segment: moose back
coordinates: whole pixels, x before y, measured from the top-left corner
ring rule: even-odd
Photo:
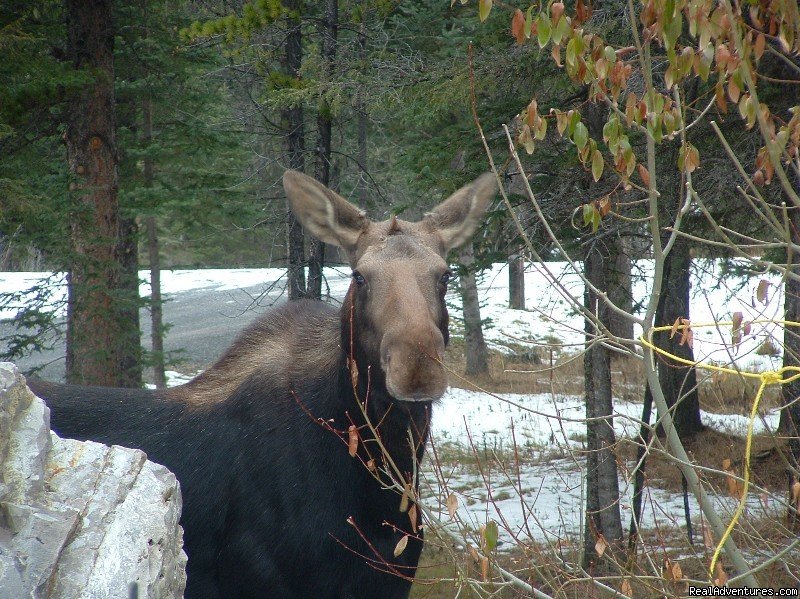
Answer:
[[[344,250],[353,270],[352,281],[340,310],[315,301],[292,302],[270,312],[244,331],[215,365],[185,385],[164,391],[76,387],[31,380],[31,388],[49,404],[53,429],[63,436],[139,448],[174,472],[180,482],[184,501],[182,519],[187,560],[187,598],[407,598],[422,547],[419,511],[412,507],[418,481],[412,478],[428,437],[432,403],[443,395],[448,381],[441,361],[448,338],[448,316],[444,299],[449,275],[446,252],[470,239],[496,190],[493,176],[487,174],[455,193],[417,223],[396,219],[375,223],[341,197],[303,174],[287,171],[283,183],[293,211],[309,233]],[[406,548],[395,558],[395,547],[407,535]]]

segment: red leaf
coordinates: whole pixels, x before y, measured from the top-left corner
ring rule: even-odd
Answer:
[[[359,438],[357,429],[355,425],[349,425],[348,431],[349,443],[348,441],[349,454],[351,457],[355,457],[358,447],[358,442]]]
[[[649,187],[650,183],[650,177],[649,172],[643,164],[639,163],[638,166],[638,171],[643,183],[645,187]]]
[[[517,9],[512,17],[511,30],[512,36],[515,38],[518,45],[522,45],[525,41],[526,38],[524,30],[525,26],[525,16],[521,10]]]

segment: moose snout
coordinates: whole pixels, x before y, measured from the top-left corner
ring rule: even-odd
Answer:
[[[441,397],[447,388],[447,378],[441,361],[444,350],[444,339],[439,329],[431,329],[417,335],[401,334],[385,336],[381,349],[381,365],[385,375],[387,389],[392,396],[401,401],[432,401]]]

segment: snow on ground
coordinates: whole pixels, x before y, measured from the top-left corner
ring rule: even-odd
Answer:
[[[507,451],[513,449],[514,438],[518,447],[538,452],[544,455],[581,447],[586,431],[583,398],[578,396],[542,394],[507,394],[493,395],[451,387],[445,396],[435,404],[432,434],[438,443],[454,443],[464,447],[474,446],[481,450]],[[616,435],[631,437],[638,433],[643,403],[616,401],[614,405],[614,422]],[[703,411],[701,415],[704,423],[718,431],[744,436],[747,430],[748,416],[732,414],[714,414]],[[756,434],[777,430],[780,412],[774,410],[764,413],[763,418],[755,420],[754,429]]]
[[[444,465],[444,472],[436,474],[430,462],[425,469],[423,499],[447,521],[446,497],[453,491],[459,499],[459,517],[476,530],[490,519],[498,523],[507,548],[511,546],[512,537],[545,541],[575,542],[583,530],[582,512],[585,469],[579,451],[584,448],[585,430],[583,398],[576,396],[554,396],[550,394],[512,394],[492,395],[450,387],[445,396],[433,408],[432,442],[440,454],[447,453],[448,443],[470,456],[469,464]],[[682,494],[647,487],[644,500],[645,510],[642,521],[645,528],[661,527],[682,528],[685,519]],[[630,437],[638,433],[642,403],[616,401],[614,422],[617,435]],[[710,427],[727,433],[745,435],[747,428],[747,416],[702,413],[703,422]],[[760,516],[777,514],[781,498],[765,498],[757,493],[750,493],[747,512]],[[624,523],[630,520],[633,484],[630,473],[620,472],[621,508]],[[755,432],[776,431],[780,413],[771,410],[755,423]],[[731,514],[737,501],[729,497],[714,497],[722,513]],[[693,520],[699,516],[699,504],[690,496],[690,513]],[[483,478],[476,474],[475,458],[482,460]],[[501,469],[492,455],[497,455],[508,470]],[[513,455],[521,455],[518,474]]]
[[[761,320],[780,320],[783,305],[782,288],[778,276],[734,276],[725,281],[719,262],[695,259],[692,281],[691,318],[694,329],[694,350],[696,359],[702,363],[736,364],[743,369],[771,369],[780,366],[780,356],[759,356],[754,353],[770,336],[779,349],[783,337],[779,326],[756,323]],[[561,343],[566,350],[583,346],[583,319],[572,306],[569,298],[582,302],[583,285],[579,276],[566,261],[529,265],[525,277],[527,311],[507,309],[508,285],[507,264],[496,264],[479,275],[479,287],[482,303],[482,317],[488,321],[485,336],[494,348],[509,351],[509,344],[544,343]],[[242,269],[163,270],[161,277],[162,294],[169,295],[200,289],[231,290],[256,287],[265,290],[282,288],[285,270],[277,268]],[[0,273],[0,293],[19,292],[45,281],[49,273],[16,273]],[[648,297],[652,271],[652,261],[642,260],[634,264],[634,297],[640,299]],[[326,280],[332,297],[341,300],[349,284],[349,270],[345,267],[325,268]],[[51,278],[53,293],[48,305],[64,314],[66,306],[66,277],[57,274]],[[748,335],[735,347],[732,342],[730,326],[714,324],[728,322],[740,311],[745,322],[754,322]],[[0,319],[12,319],[31,297],[23,295],[19,300],[0,307]],[[446,298],[456,321],[460,314],[460,297],[452,290]],[[768,281],[767,302],[759,301],[756,291],[762,278]],[[140,272],[142,295],[150,295],[149,270]],[[635,336],[641,335],[641,329],[636,327]]]
[[[783,305],[783,294],[779,276],[732,276],[726,283],[718,261],[695,260],[693,264],[691,308],[691,320],[693,324],[695,360],[702,363],[735,364],[744,369],[764,370],[780,367],[781,356],[762,356],[755,353],[767,338],[771,338],[779,349],[782,342],[782,329],[778,326],[756,322],[781,320]],[[491,321],[485,334],[496,349],[503,349],[509,344],[537,341],[565,344],[567,350],[582,347],[584,340],[583,319],[573,307],[574,301],[583,302],[583,283],[578,275],[566,261],[540,264],[529,264],[525,275],[526,311],[507,309],[508,272],[506,264],[497,264],[480,275],[481,315]],[[653,270],[652,261],[642,260],[634,264],[633,298],[641,302],[649,296]],[[736,312],[742,312],[743,322],[753,322],[750,333],[737,346],[733,345],[731,325],[716,324],[730,322]],[[763,278],[768,284],[766,302],[758,301],[757,288]],[[453,307],[461,306],[457,297],[451,297]],[[634,326],[636,338],[642,334],[641,327]]]
[[[432,508],[448,513],[442,506],[451,489],[459,498],[459,516],[476,528],[490,518],[500,523],[506,543],[513,533],[542,540],[576,538],[582,531],[581,508],[584,471],[582,463],[571,451],[581,448],[585,437],[582,397],[544,394],[505,394],[501,397],[453,388],[438,403],[434,411],[433,442],[441,448],[453,443],[463,450],[510,452],[516,446],[525,457],[518,473],[486,468],[487,481],[475,476],[474,469],[456,465],[437,482],[429,463],[424,477],[429,489],[423,493]],[[755,325],[739,345],[731,344],[731,325],[697,326],[731,321],[735,312],[741,312],[745,321],[780,320],[783,303],[780,279],[768,276],[768,298],[756,297],[761,276],[723,278],[718,262],[694,261],[692,307],[695,358],[702,363],[736,364],[740,368],[761,371],[780,367],[780,356],[756,355],[756,350],[771,335],[779,348],[783,333],[776,325]],[[566,262],[530,265],[525,275],[527,311],[507,309],[508,277],[506,265],[495,265],[478,277],[483,317],[490,321],[484,333],[490,345],[503,351],[514,351],[514,345],[558,343],[567,351],[583,346],[583,321],[568,299],[582,300],[583,283]],[[200,289],[232,290],[281,288],[284,269],[163,270],[162,294],[169,295]],[[681,495],[650,488],[646,503],[645,526],[676,526],[683,521],[683,503]],[[635,435],[642,404],[616,401],[615,429],[619,435]],[[43,273],[0,273],[0,292],[19,292],[46,279]],[[703,413],[704,423],[718,430],[743,435],[747,426],[746,416]],[[349,268],[326,268],[326,276],[332,298],[341,299],[349,283]],[[646,298],[649,292],[647,283],[652,277],[652,262],[637,261],[634,271],[643,276],[634,283],[634,298]],[[64,276],[54,276],[55,291],[48,306],[63,313],[65,302]],[[775,430],[779,414],[773,412],[756,421],[756,431]],[[630,515],[630,485],[623,475],[621,479],[623,517]],[[753,492],[751,510],[774,509],[774,499],[765,500]],[[460,299],[452,291],[447,298],[455,322],[460,316]],[[16,305],[0,306],[0,318],[14,318],[25,297]],[[149,294],[149,271],[141,271],[141,294]],[[172,385],[187,379],[171,372]],[[693,498],[690,512],[696,516],[700,512]],[[717,498],[731,509],[733,499]]]

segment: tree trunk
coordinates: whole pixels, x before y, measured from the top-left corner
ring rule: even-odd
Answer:
[[[509,307],[512,309],[525,310],[525,296],[524,273],[525,265],[523,256],[516,254],[509,258]]]
[[[316,179],[325,186],[330,186],[331,160],[332,110],[328,99],[323,96],[319,102],[317,122],[318,128],[318,139],[316,149]],[[338,0],[326,0],[325,7],[325,22],[321,32],[323,60],[325,64],[325,76],[329,84],[335,76],[335,61],[338,27]],[[325,244],[317,239],[311,239],[310,244],[307,296],[320,300],[322,293],[323,270],[325,258]]]
[[[287,278],[288,296],[290,300],[302,299],[306,294],[304,233],[301,225],[289,208],[287,199],[287,255],[288,261]],[[303,171],[305,167],[304,117],[302,103],[282,110],[282,121],[286,132],[284,141],[289,167],[294,170]],[[292,77],[298,77],[302,59],[302,36],[299,18],[288,17],[283,59],[285,72]],[[300,10],[299,2],[287,2],[285,7],[291,11]]]
[[[793,491],[800,482],[800,379],[781,386],[783,403],[781,411],[779,427],[780,434],[789,439],[789,456],[790,467],[787,474],[789,488],[787,518],[789,529],[800,533],[800,501]],[[800,327],[784,326],[784,348],[783,367],[800,367]],[[785,320],[795,322],[800,321],[800,282],[787,276],[785,284]],[[800,244],[800,209],[792,207],[789,211],[791,238],[792,244]],[[795,274],[800,274],[800,252],[794,252],[789,248],[787,260]]]
[[[139,310],[142,304],[139,294],[139,254],[138,249],[139,229],[135,216],[122,214],[120,220],[120,244],[119,259],[121,271],[119,301],[120,334],[121,350],[119,361],[120,374],[115,386],[137,388],[142,387],[142,355]]]
[[[154,383],[159,390],[167,386],[165,371],[165,358],[163,342],[163,303],[160,286],[160,257],[156,218],[151,215],[145,218],[146,225],[151,291],[151,346]]]
[[[358,88],[356,103],[357,123],[357,157],[359,170],[358,193],[359,206],[366,210],[368,197],[367,172],[367,144],[368,116],[364,97],[366,93],[366,85],[363,81]],[[364,1],[361,5],[361,21],[359,25],[359,32],[357,38],[358,55],[362,70],[362,77],[367,67],[367,57],[366,14],[368,2]]]
[[[67,0],[67,54],[76,70],[90,69],[96,79],[73,95],[70,101],[65,137],[70,178],[70,238],[71,250],[69,258],[66,379],[69,383],[115,386],[131,384],[131,366],[138,361],[139,347],[132,347],[131,340],[139,334],[135,323],[125,316],[131,304],[138,305],[138,297],[130,298],[130,286],[124,279],[121,262],[133,260],[121,240],[122,235],[118,201],[118,185],[113,51],[114,31],[110,2],[106,0]]]
[[[459,288],[462,298],[465,334],[466,356],[466,375],[476,375],[488,372],[488,352],[482,330],[479,298],[474,270],[474,257],[472,245],[468,243],[459,251],[459,257],[462,267],[459,283]]]
[[[591,320],[585,319],[585,329],[588,348],[584,355],[585,393],[587,424],[587,462],[586,495],[587,500],[585,542],[583,559],[584,567],[594,575],[609,574],[613,569],[613,556],[619,558],[623,537],[619,501],[619,483],[614,449],[616,441],[613,426],[613,408],[609,351],[597,343],[589,345],[598,332]],[[588,280],[602,291],[607,290],[608,273],[607,268],[608,256],[604,256],[596,245],[588,247],[585,262],[585,272]],[[603,301],[587,288],[584,299],[587,310],[598,317],[607,327],[608,319],[608,310]],[[601,538],[605,540],[605,551],[601,554],[596,550]]]
[[[150,278],[151,363],[153,370],[153,380],[157,389],[166,388],[165,361],[163,342],[164,331],[163,320],[163,304],[161,292],[160,265],[160,252],[156,217],[151,214],[144,217],[147,241],[148,259]],[[148,89],[142,98],[142,131],[141,140],[145,150],[143,161],[143,184],[146,189],[152,189],[154,185],[154,163],[150,146],[153,140],[153,114],[151,93]],[[147,24],[148,12],[147,0],[142,0],[140,18],[145,25],[142,31],[142,37],[146,38],[149,34]]]
[[[695,369],[678,363],[664,356],[660,356],[658,363],[659,380],[669,406],[678,435],[684,439],[704,429],[701,421]],[[664,260],[664,273],[660,297],[656,312],[655,326],[670,326],[679,318],[690,318],[689,298],[690,290],[690,269],[691,261],[689,244],[685,239],[679,236]],[[688,343],[680,344],[681,336],[676,334],[671,340],[669,331],[654,334],[655,345],[670,353],[690,361],[694,362],[693,350]]]
[[[609,299],[620,308],[629,313],[633,313],[632,280],[632,264],[629,245],[626,237],[616,237],[613,242],[614,258],[613,264],[610,270],[609,291]],[[626,339],[633,339],[634,332],[633,320],[613,311],[609,316],[609,331],[618,337]]]

